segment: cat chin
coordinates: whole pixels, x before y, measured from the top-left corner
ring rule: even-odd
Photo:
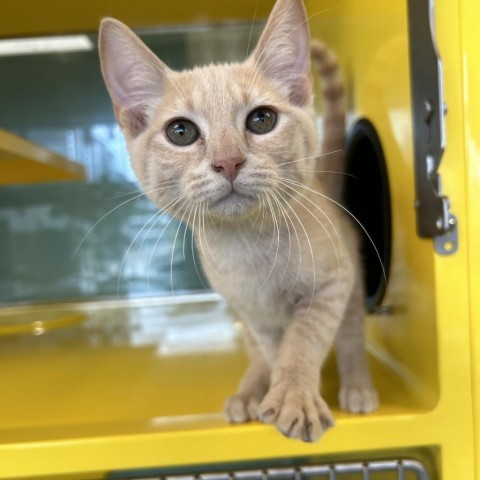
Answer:
[[[227,220],[229,219],[237,221],[243,217],[249,217],[256,209],[258,202],[251,197],[236,192],[232,192],[228,196],[217,201],[210,205],[209,204],[208,210],[211,216],[221,220]]]

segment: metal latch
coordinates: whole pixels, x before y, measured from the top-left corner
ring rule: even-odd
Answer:
[[[450,211],[450,203],[448,197],[442,194],[441,179],[438,170],[445,147],[446,140],[444,116],[447,112],[443,94],[443,84],[442,65],[436,43],[434,32],[434,0],[408,0],[409,45],[410,55],[410,70],[414,140],[415,185],[416,195],[415,204],[418,236],[434,238],[435,249],[439,254],[448,255],[453,253],[458,249],[457,219]]]

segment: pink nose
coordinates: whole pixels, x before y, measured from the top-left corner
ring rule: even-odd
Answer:
[[[228,180],[232,182],[236,177],[245,160],[240,157],[228,157],[226,158],[220,158],[216,159],[212,162],[212,166],[214,171],[221,174]]]

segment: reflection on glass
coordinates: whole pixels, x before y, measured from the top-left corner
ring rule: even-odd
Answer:
[[[0,57],[0,126],[84,164],[89,178],[86,182],[57,183],[36,185],[13,185],[0,188],[0,303],[81,299],[117,296],[143,296],[203,290],[209,287],[194,256],[190,232],[165,215],[153,217],[157,209],[140,192],[130,166],[122,135],[114,119],[111,104],[102,80],[96,51]],[[241,60],[246,56],[248,45],[254,45],[260,29],[255,25],[250,42],[251,25],[167,31],[141,35],[144,41],[171,67],[177,69],[214,61]]]

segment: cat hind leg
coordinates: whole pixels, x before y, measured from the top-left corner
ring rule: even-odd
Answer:
[[[337,334],[336,343],[337,362],[340,379],[339,404],[342,410],[353,413],[368,413],[376,410],[379,404],[377,392],[372,383],[366,355],[363,324],[364,316],[363,296],[360,281],[358,281],[348,302],[344,317]]]

